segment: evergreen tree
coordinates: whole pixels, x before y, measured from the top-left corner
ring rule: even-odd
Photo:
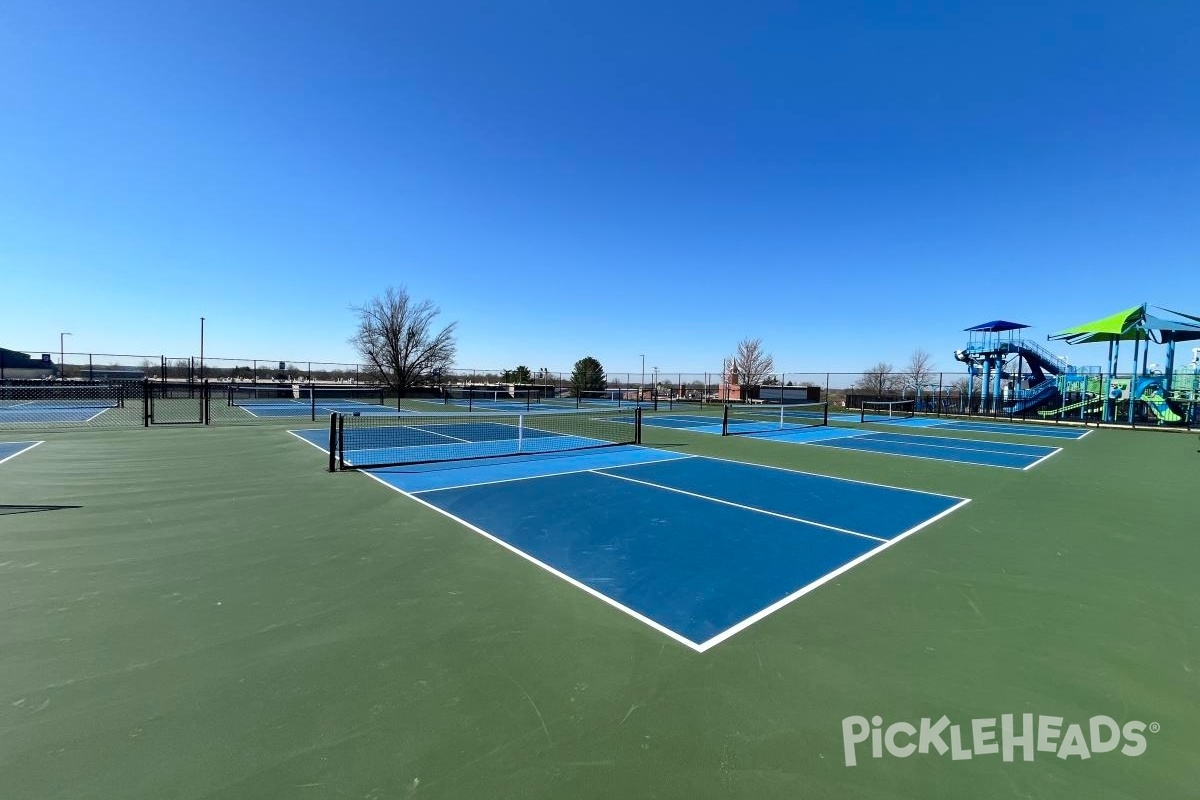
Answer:
[[[593,357],[588,356],[576,361],[571,376],[570,388],[571,396],[580,397],[586,392],[603,391],[607,386],[607,379],[603,368],[599,361]]]

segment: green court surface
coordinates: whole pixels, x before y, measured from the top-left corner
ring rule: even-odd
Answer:
[[[8,433],[0,440],[45,442],[0,465],[0,797],[18,799],[472,798],[787,798],[1195,798],[1200,779],[1200,691],[1198,443],[1194,434],[1096,430],[1028,473],[648,427],[651,446],[954,495],[973,502],[704,653],[692,651],[473,532],[361,474],[324,472],[324,456],[277,425]],[[1083,725],[1096,715],[1155,724],[1141,756],[1097,752],[1087,759],[1038,752],[1032,762],[979,754],[967,761],[933,753],[872,759],[869,744],[858,745],[856,767],[845,764],[841,721],[857,714],[889,723],[947,716],[969,734],[972,719],[1027,713]],[[1019,442],[1014,436],[954,431],[954,437]]]

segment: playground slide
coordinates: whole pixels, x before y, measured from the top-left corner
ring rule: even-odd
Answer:
[[[1084,400],[1061,407],[1045,409],[1038,412],[1041,416],[1048,417],[1081,409],[1088,409],[1094,406],[1098,408],[1103,402],[1103,398],[1098,395],[1092,395]]]
[[[1159,421],[1164,422],[1173,423],[1182,421],[1183,417],[1174,411],[1165,399],[1160,395],[1144,395],[1142,399],[1150,411]]]
[[[1019,414],[1036,408],[1050,402],[1058,397],[1059,393],[1056,381],[1047,379],[1032,389],[1028,395],[1017,400],[1009,409],[1010,413]]]
[[[1156,379],[1140,379],[1136,385],[1136,393],[1139,398],[1156,418],[1161,422],[1173,423],[1182,421],[1183,417],[1167,398],[1162,394],[1162,384]]]

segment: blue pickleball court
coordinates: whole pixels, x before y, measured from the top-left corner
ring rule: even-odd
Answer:
[[[961,498],[706,457],[689,456],[637,446],[616,446],[590,451],[418,464],[369,470],[369,476],[462,523],[468,528],[695,650],[706,650],[968,502]],[[328,433],[318,430],[292,433],[323,450]]]

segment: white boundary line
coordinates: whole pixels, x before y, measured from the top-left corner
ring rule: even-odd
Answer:
[[[724,505],[789,521],[813,526],[840,533],[881,542],[889,541],[885,538],[871,535],[827,524],[804,518],[788,515],[734,502],[673,487],[620,475],[611,474],[603,472],[603,468],[596,468],[589,471],[602,476],[642,485]]]
[[[385,486],[458,523],[592,596],[700,654],[722,642],[886,549],[966,505],[971,500],[929,492],[917,492],[959,500],[955,504],[891,539],[882,541],[878,546],[739,622],[704,642],[697,643],[610,597],[547,564],[496,536],[425,500],[390,483],[369,471],[362,473]],[[847,479],[831,478],[829,479],[876,486],[885,485]],[[826,477],[784,468],[776,468],[782,471]],[[712,459],[734,463],[746,463],[723,459]]]
[[[1049,450],[1062,449],[1048,446],[1027,444],[1000,442],[989,440],[954,439],[949,437],[923,437],[919,435],[905,434],[895,434],[880,432],[869,433],[872,437],[882,437],[895,436],[907,439],[915,439],[919,438],[945,441],[949,444],[935,444],[930,441],[913,442],[919,446],[925,446],[955,450],[964,450],[974,452],[990,452],[1011,455],[1035,456],[1037,453],[1023,453],[998,449],[991,449],[979,447],[966,447],[956,443],[968,443],[990,444],[1013,448],[1028,447],[1035,447],[1041,450]],[[903,440],[896,441],[888,438],[876,438],[875,441],[884,441],[896,444],[905,444]]]
[[[650,461],[640,461],[603,467],[592,467],[504,479],[476,482],[465,484],[412,491],[398,490],[412,495],[466,488],[560,476],[605,469],[613,469],[703,457],[697,455],[676,453],[638,445],[630,444],[625,446],[642,450],[667,454],[671,457]],[[317,449],[327,457],[330,450],[304,437],[298,429],[285,431],[301,441]],[[554,455],[562,457],[578,457],[588,454],[581,451],[562,451]],[[548,455],[543,453],[532,452],[509,454],[514,457]],[[465,459],[458,463],[466,464],[469,459]],[[492,464],[500,466],[489,458]],[[389,469],[387,466],[376,469]],[[321,430],[309,428],[303,430]]]
[[[794,424],[790,427],[771,430],[761,430],[743,431],[731,430],[729,436],[743,437],[763,441],[787,444],[806,443],[800,439],[787,439],[782,437],[809,431],[839,431],[840,435],[827,437],[828,439],[853,438],[878,433],[877,431],[855,430],[838,426],[820,425],[802,425]]]
[[[963,498],[959,503],[920,523],[916,526],[889,540],[803,587],[700,644],[696,649],[703,652],[726,640],[796,600],[899,542],[960,508],[971,501]]]
[[[693,422],[698,423],[698,427],[702,427],[706,428],[712,426],[721,427],[721,417],[717,416],[711,416],[707,417],[699,414],[654,414],[649,416],[642,414],[642,425],[650,425],[661,420],[673,420],[679,422]]]
[[[1089,429],[1076,435],[1048,434],[1043,431],[1050,430],[1060,430],[1067,431],[1073,434],[1079,431],[1073,428],[1059,428],[1040,423],[1021,424],[1017,423],[986,423],[954,420],[956,421],[947,421],[937,425],[921,426],[922,427],[934,427],[985,433],[998,433],[1017,436],[1051,438],[1072,441],[1078,441],[1093,432]],[[1029,432],[1031,427],[1038,432]],[[1017,430],[1024,427],[1028,430]]]
[[[70,425],[90,422],[110,411],[114,407],[106,407],[101,409],[95,414],[89,417],[81,419],[74,418],[68,419],[57,418],[47,419],[43,415],[33,419],[15,420],[4,419],[4,415],[0,414],[0,421],[6,426],[27,426],[27,428],[34,428],[63,425]],[[42,414],[78,410],[65,408],[57,409],[46,409],[39,411],[31,411],[25,407],[18,409],[11,407],[15,410],[7,413],[30,414]]]
[[[1053,451],[1023,468],[1022,471],[1027,471],[1038,465],[1061,452],[1063,448],[1055,448]]]
[[[884,488],[902,492],[908,492],[959,500],[967,499],[958,496],[929,491],[901,487],[875,482],[829,475],[808,471],[772,465],[766,465],[707,455],[697,457],[744,466],[755,467],[821,478],[843,482]],[[802,444],[810,444],[806,442]]]
[[[3,458],[0,458],[0,465],[30,450],[39,445],[44,443],[44,440],[40,441],[26,442],[2,442],[1,444],[25,444],[26,446]]]
[[[300,435],[299,431],[292,430],[288,430],[287,433],[291,434],[301,441],[319,450],[328,457],[329,454],[329,450],[315,443]],[[318,429],[308,429],[311,430],[320,430]]]
[[[402,426],[402,427],[427,433],[453,440],[462,443],[473,443],[474,440],[465,439],[438,432],[438,431],[429,430],[421,425]],[[439,446],[441,445],[416,445],[417,447],[424,446]],[[384,449],[394,449],[389,447]],[[500,440],[504,442],[509,440]],[[399,446],[402,448],[406,446]]]
[[[951,450],[958,450],[970,452],[995,453],[1006,455],[1034,457],[1035,453],[1026,453],[1006,452],[1002,450],[990,450],[983,448],[962,447],[954,445],[937,445],[924,442],[917,446],[928,446]],[[1036,447],[1050,451],[1027,466],[1016,468],[1024,472],[1062,451],[1062,447],[1053,447],[1038,445],[1024,445],[1014,444],[1013,447]],[[1005,445],[1009,443],[986,440],[975,440],[981,442],[986,442],[990,444]],[[882,439],[881,441],[896,444],[906,444],[902,441],[894,441],[890,439]],[[897,436],[904,436],[911,438],[904,434],[893,434]],[[876,434],[886,436],[890,434]],[[971,441],[969,440],[955,440],[959,441]]]
[[[849,447],[843,448],[833,443],[840,440],[831,440],[827,442],[819,441],[805,442],[801,443],[809,446],[828,447],[878,455],[904,457],[925,460],[931,460],[944,463],[960,464],[990,468],[1009,469],[1023,471],[1025,467],[1010,466],[984,463],[929,456],[923,456],[904,453],[881,451]]]
[[[441,508],[415,495],[390,484],[370,472],[364,472],[367,476],[381,483],[385,486],[458,523],[592,596],[621,611],[674,640],[698,652],[703,652],[705,647],[696,643],[610,597],[543,562],[503,540]]]
[[[798,439],[783,439],[779,436],[799,433],[803,431],[836,431],[840,434],[836,436],[828,436],[820,441],[860,437],[874,435],[880,433],[879,431],[859,430],[834,426],[806,426],[801,428],[771,431],[756,431],[745,433],[734,432],[730,435],[745,437],[763,441],[787,444],[804,444],[809,442]]]
[[[424,490],[418,493],[405,491],[368,470],[358,471],[387,488],[413,500],[441,515],[454,521],[581,590],[698,653],[703,653],[877,554],[966,505],[971,499],[933,492],[923,491],[775,466],[758,464],[717,457],[685,455],[665,461],[699,458],[838,481],[958,500],[955,504],[891,539],[883,540],[878,546],[739,622],[711,638],[699,644],[534,557],[494,535],[421,498],[417,494],[435,490]],[[328,455],[327,450],[302,437],[295,431],[287,432]],[[597,472],[601,467],[556,474],[572,474],[576,472]],[[800,522],[841,530],[810,521],[785,517]],[[662,462],[639,462],[623,466],[636,466]],[[742,507],[774,516],[784,516],[748,507]],[[698,495],[703,498],[732,505],[738,505]],[[876,539],[864,534],[853,534],[861,537]],[[632,480],[621,476],[606,475],[610,477]],[[510,481],[491,481],[480,485]]]
[[[1038,458],[1032,463],[1023,467],[1014,467],[992,464],[982,464],[978,462],[960,461],[953,459],[943,459],[930,456],[920,456],[903,453],[880,453],[888,455],[895,455],[956,463],[965,463],[974,465],[1014,469],[1025,471],[1060,452],[1062,448],[1037,445],[1025,445],[1013,444],[1012,447],[1035,447],[1051,451]],[[926,442],[911,443],[919,447],[924,446],[954,451],[989,453],[1019,457],[1035,457],[1035,453],[1025,453],[979,448],[963,447],[951,444],[943,445]],[[888,434],[877,432],[869,434],[873,440],[891,444],[904,445],[910,443],[887,438],[889,436],[901,436],[907,438],[918,438],[905,434]],[[991,444],[1008,445],[1008,443],[988,440],[976,440]],[[803,444],[824,445],[825,441],[812,441]],[[876,452],[868,449],[861,452]],[[954,440],[958,441],[971,441],[969,440]]]
[[[470,488],[522,481],[541,479],[596,471],[606,469],[617,469],[645,464],[654,464],[700,457],[700,456],[686,454],[654,461],[638,462],[631,464],[616,465],[604,467],[592,467],[549,473],[479,482],[411,491],[410,494],[417,495],[466,488]]]

